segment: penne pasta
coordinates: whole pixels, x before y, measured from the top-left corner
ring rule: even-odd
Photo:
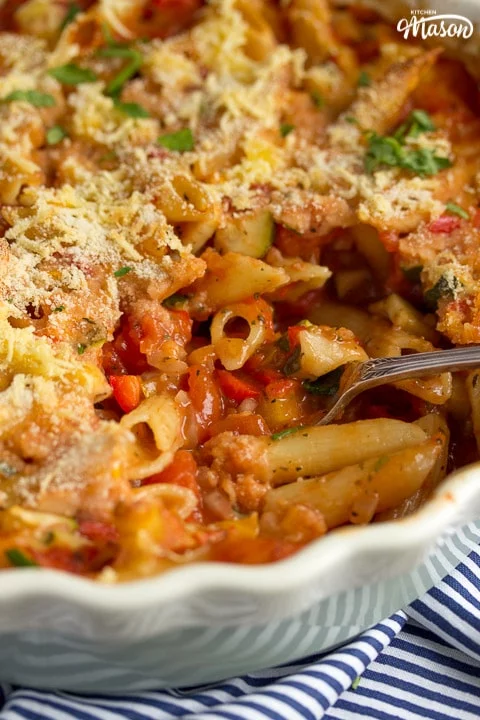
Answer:
[[[273,484],[277,485],[292,481],[296,478],[321,474],[376,456],[388,454],[402,448],[417,445],[425,439],[425,433],[420,427],[396,420],[375,419],[359,421],[343,425],[303,428],[293,434],[276,441],[270,441],[267,450],[268,464]]]

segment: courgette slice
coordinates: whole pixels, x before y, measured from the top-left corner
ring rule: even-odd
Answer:
[[[231,251],[255,258],[262,258],[267,252],[273,242],[274,236],[274,222],[270,211],[260,211],[254,215],[250,214],[234,218],[229,218],[225,226],[216,231],[214,242],[215,248],[220,252],[226,252]]]

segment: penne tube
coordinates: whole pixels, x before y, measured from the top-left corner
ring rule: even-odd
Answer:
[[[338,471],[305,480],[301,480],[269,491],[265,498],[264,512],[271,512],[288,505],[300,504],[315,508],[321,512],[329,529],[345,524],[354,519],[355,507],[360,505],[363,500],[373,498],[377,511],[384,511],[394,507],[420,489],[442,451],[434,438],[419,445],[414,445],[396,452],[378,456],[362,462],[350,465]]]
[[[295,433],[278,440],[269,441],[267,454],[273,485],[279,485],[291,481],[300,476],[311,476],[329,472],[377,456],[398,451],[398,450],[420,444],[426,437],[424,430],[417,425],[396,420],[384,418],[358,421],[347,424],[304,428]]]
[[[377,515],[376,520],[381,521],[397,519],[410,515],[425,503],[428,498],[446,474],[448,459],[450,432],[444,414],[431,413],[417,420],[415,424],[423,428],[428,436],[436,442],[439,452],[430,471],[419,489],[410,496],[405,498],[401,503],[392,508]]]

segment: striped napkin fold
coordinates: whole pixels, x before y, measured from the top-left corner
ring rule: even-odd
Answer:
[[[480,720],[480,525],[468,527],[470,555],[438,585],[410,606],[365,632],[356,640],[333,652],[308,658],[294,664],[251,674],[223,682],[213,687],[140,693],[121,697],[94,695],[87,696],[0,686],[0,720],[335,720],[357,720],[361,718],[384,720]]]

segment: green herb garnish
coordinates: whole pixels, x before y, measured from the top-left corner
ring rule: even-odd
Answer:
[[[280,133],[282,137],[286,137],[287,136],[295,129],[295,126],[291,124],[287,123],[282,123],[280,126]]]
[[[361,679],[360,675],[359,677],[358,675],[353,682],[351,688],[352,690],[356,691],[360,683]]]
[[[283,367],[283,371],[284,375],[288,376],[292,375],[300,370],[301,364],[301,348],[298,344],[294,349],[290,356],[285,363]]]
[[[117,58],[121,58],[129,60],[119,72],[107,85],[106,90],[106,94],[112,96],[118,96],[124,84],[138,72],[143,62],[143,57],[139,51],[125,45],[115,44],[111,44],[107,47],[99,49],[97,54],[102,57]]]
[[[65,306],[63,305],[61,305],[54,308],[54,312],[62,312],[65,308]]]
[[[337,368],[313,381],[309,381],[307,380],[302,383],[304,387],[309,393],[329,397],[334,395],[339,391],[340,381],[345,367],[341,366]]]
[[[454,275],[450,282],[445,276],[441,276],[435,285],[424,293],[424,297],[425,303],[428,309],[434,311],[437,309],[440,299],[445,298],[453,298],[455,294],[455,290],[459,287],[460,283]]]
[[[82,9],[74,3],[70,3],[65,16],[60,26],[61,33],[67,26],[73,22],[77,15],[81,13]]]
[[[464,219],[468,220],[470,216],[467,211],[457,204],[452,202],[448,202],[445,207],[448,212],[455,214]]]
[[[302,429],[304,429],[300,426],[289,428],[288,428],[278,432],[272,434],[271,436],[271,440],[276,441],[293,434],[297,432]]]
[[[368,137],[368,147],[364,162],[366,171],[370,174],[383,165],[402,168],[414,172],[419,175],[433,175],[443,169],[451,166],[451,161],[447,158],[436,155],[435,150],[426,148],[414,149],[407,149],[397,138],[389,136],[385,137],[372,132]]]
[[[67,136],[66,132],[60,125],[55,125],[47,130],[46,136],[47,144],[52,145],[58,144],[62,140]]]
[[[350,124],[357,124],[358,126],[358,120],[354,116],[348,115],[349,116],[345,116],[344,120]]]
[[[312,101],[317,108],[320,109],[324,107],[325,103],[325,101],[321,94],[316,90],[315,90],[311,92],[311,97]]]
[[[373,469],[374,472],[378,472],[389,460],[390,458],[387,456],[382,456],[380,457],[379,457],[374,466]]]
[[[115,98],[114,103],[116,108],[126,115],[133,118],[146,118],[151,117],[147,110],[140,105],[136,103],[132,102],[123,102]]]
[[[132,269],[131,267],[127,266],[123,266],[114,272],[114,276],[118,278],[120,278],[124,276],[129,273]]]
[[[60,83],[68,85],[76,85],[78,84],[95,82],[97,80],[97,76],[94,71],[88,68],[83,68],[71,63],[69,63],[62,66],[55,67],[48,70],[48,74],[56,79]]]
[[[164,300],[162,304],[166,307],[175,307],[178,305],[182,305],[189,300],[189,296],[187,295],[176,293],[169,297]]]
[[[81,343],[77,345],[77,352],[79,355],[83,355],[85,352],[87,348],[88,347],[84,344]]]
[[[173,133],[168,133],[163,135],[158,138],[157,142],[164,147],[170,150],[180,152],[192,151],[194,147],[194,141],[191,129],[189,128],[185,128]]]
[[[358,82],[357,83],[359,87],[366,87],[370,86],[372,81],[370,75],[365,71],[361,71],[358,78]]]
[[[19,101],[23,101],[37,107],[51,107],[56,105],[55,99],[52,95],[34,90],[15,90],[8,94],[3,100],[6,102]]]
[[[6,550],[5,551],[5,555],[11,564],[16,567],[34,567],[38,564],[31,559],[21,550],[17,548],[11,548]]]

